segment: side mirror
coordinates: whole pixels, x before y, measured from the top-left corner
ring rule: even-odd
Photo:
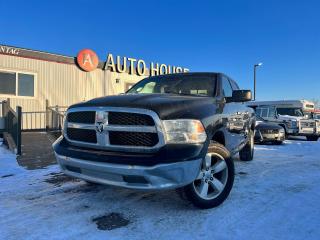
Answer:
[[[252,95],[251,90],[234,90],[232,93],[232,101],[237,102],[244,102],[251,101],[252,99]]]

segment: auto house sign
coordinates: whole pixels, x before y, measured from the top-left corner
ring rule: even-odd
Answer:
[[[165,74],[176,73],[189,72],[189,69],[187,68],[176,66],[159,63],[150,62],[150,63],[148,68],[145,61],[141,59],[131,58],[133,57],[119,56],[120,55],[115,56],[110,53],[107,55],[107,59],[103,65],[102,69],[120,73],[127,73],[131,75],[147,76],[148,75],[152,76]],[[77,63],[80,68],[85,71],[88,72],[95,70],[99,64],[99,60],[97,54],[93,50],[87,49],[83,49],[78,53],[77,58]]]
[[[143,59],[139,59],[130,57],[115,55],[111,53],[107,54],[107,58],[104,62],[100,62],[98,56],[93,50],[89,49],[83,49],[78,53],[76,58],[34,50],[27,49],[8,46],[0,45],[0,54],[5,55],[9,55],[13,56],[45,61],[69,64],[76,64],[80,69],[84,71],[89,72],[93,71],[98,68],[103,70],[107,70],[113,72],[123,73],[127,73],[131,75],[146,76],[152,76],[165,74],[176,73],[189,72],[189,68],[154,62],[150,62],[148,65]]]
[[[88,72],[92,71],[96,69],[99,63],[99,60],[97,54],[93,51],[89,49],[84,49],[80,51],[77,56],[77,63],[80,68],[85,71]]]

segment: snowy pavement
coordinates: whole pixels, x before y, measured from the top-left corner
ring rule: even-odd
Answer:
[[[206,210],[200,210],[195,208],[188,202],[179,198],[175,191],[157,192],[143,192],[107,186],[94,186],[79,180],[75,180],[60,174],[57,165],[42,169],[30,171],[18,166],[14,156],[2,146],[0,146],[0,239],[260,239],[320,239],[320,142],[311,142],[290,140],[281,146],[256,146],[255,159],[251,162],[241,162],[236,159],[236,175],[234,187],[228,199],[218,208]]]

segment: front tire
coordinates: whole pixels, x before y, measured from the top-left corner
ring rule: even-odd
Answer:
[[[195,206],[200,208],[205,209],[216,207],[223,203],[228,196],[232,188],[234,180],[234,164],[230,156],[229,151],[222,145],[214,142],[209,145],[208,150],[200,170],[199,174],[194,182],[184,187],[183,190],[184,194],[188,200],[192,202]]]
[[[249,139],[247,143],[244,147],[244,148],[240,150],[239,155],[241,161],[249,161],[253,160],[254,152],[254,135],[252,130],[249,134]]]

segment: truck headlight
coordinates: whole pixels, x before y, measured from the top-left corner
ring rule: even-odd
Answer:
[[[162,121],[163,124],[166,143],[204,143],[207,137],[205,130],[202,124],[199,120],[185,119],[181,119],[179,120],[166,120]]]

